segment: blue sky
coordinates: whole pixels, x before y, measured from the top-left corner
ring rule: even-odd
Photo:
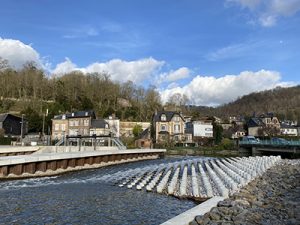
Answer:
[[[186,94],[193,104],[216,105],[234,100],[238,96],[252,92],[272,88],[279,85],[288,86],[300,83],[299,69],[300,49],[300,0],[222,0],[210,1],[188,0],[113,0],[91,1],[51,0],[33,1],[1,0],[0,16],[0,56],[9,60],[12,65],[27,59],[35,60],[51,73],[60,74],[74,70],[86,72],[105,71],[111,74],[114,79],[123,82],[128,79],[140,85],[154,84],[161,93],[163,100],[167,100],[174,93]],[[19,47],[25,49],[21,56]]]

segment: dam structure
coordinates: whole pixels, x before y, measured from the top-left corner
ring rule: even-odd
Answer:
[[[166,149],[126,149],[125,146],[112,145],[110,146],[53,146],[31,147],[19,147],[0,149],[0,179],[21,178],[25,178],[54,175],[71,171],[99,168],[100,167],[125,163],[159,158],[164,155]]]
[[[121,171],[111,174],[104,175],[101,179],[106,182],[125,188],[150,191],[182,198],[190,198],[203,201],[216,196],[227,197],[236,192],[241,188],[257,177],[262,175],[266,170],[274,165],[281,160],[280,156],[264,156],[262,157],[251,157],[218,159],[208,158],[200,158],[186,159],[173,162],[150,165],[143,167]]]

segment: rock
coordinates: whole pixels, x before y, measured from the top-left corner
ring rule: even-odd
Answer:
[[[218,210],[222,215],[223,216],[229,215],[231,211],[230,210],[228,207],[218,207]]]
[[[216,220],[214,221],[220,220],[221,217],[219,213],[215,212],[210,212],[210,219],[212,220]]]
[[[196,216],[194,220],[199,224],[201,224],[203,222],[204,218],[205,217],[198,215],[200,216]]]
[[[263,204],[265,204],[261,201],[255,201],[253,202],[252,203],[252,207],[262,207]]]
[[[190,222],[189,225],[198,225],[198,223],[194,220]]]
[[[249,208],[250,207],[250,203],[246,200],[242,199],[237,199],[234,201],[234,205],[239,205],[243,207],[244,208]]]
[[[232,217],[232,219],[235,225],[236,224],[245,224],[245,219],[247,212],[247,210],[242,211],[240,214],[239,214],[236,216]]]
[[[223,201],[221,201],[218,203],[218,207],[232,207],[233,205],[232,204],[232,200],[228,199],[227,199]]]

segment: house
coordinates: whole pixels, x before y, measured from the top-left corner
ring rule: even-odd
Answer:
[[[22,134],[24,135],[28,133],[28,125],[27,120],[21,117],[17,116],[7,113],[3,114],[0,114],[0,129],[3,129],[4,131],[4,136],[17,137],[18,137],[21,135],[21,131],[22,127],[23,127],[23,131]],[[23,122],[23,126],[22,125]]]
[[[125,121],[121,121],[120,124],[120,136],[125,137],[134,137],[133,130],[134,127],[138,125],[139,127],[140,125],[143,131],[149,128],[150,128],[150,122],[137,122]]]
[[[110,129],[109,124],[105,121],[107,120],[101,119],[93,119],[91,123],[91,127],[89,129],[89,135],[91,136],[95,135],[97,136],[106,135],[110,135]]]
[[[278,118],[272,113],[266,113],[268,114],[263,114],[258,117],[251,117],[247,124],[248,128],[248,135],[253,136],[270,136],[279,134],[280,130],[280,124]]]
[[[296,126],[290,125],[286,123],[281,123],[280,126],[280,132],[282,135],[291,136],[297,136],[298,134],[298,130]]]
[[[213,129],[212,120],[206,119],[208,118],[196,121],[187,122],[186,124],[185,133],[188,134],[192,134],[192,141],[193,143],[197,143],[201,142],[205,139],[208,139],[213,138]]]
[[[89,110],[85,111],[79,111],[71,113],[54,116],[52,120],[52,139],[55,140],[55,139],[59,140],[68,135],[69,136],[78,136],[76,135],[86,136],[90,135],[90,129],[92,126],[92,121],[96,119],[96,116],[94,112],[95,111]]]
[[[161,112],[156,112],[154,113],[152,121],[155,135],[155,139],[156,143],[163,143],[167,142],[172,141],[176,143],[181,143],[185,141],[185,133],[184,129],[185,125],[185,121],[181,113],[174,111],[159,111]]]
[[[151,135],[150,128],[145,129],[141,134],[140,134],[138,138],[135,142],[135,146],[138,148],[152,148],[153,144],[151,137]]]
[[[120,121],[117,117],[116,118],[114,114],[113,114],[107,118],[105,118],[105,120],[108,124],[111,132],[112,132],[113,136],[119,138],[120,136]]]

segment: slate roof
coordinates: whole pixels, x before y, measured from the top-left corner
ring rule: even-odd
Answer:
[[[264,125],[264,124],[260,118],[259,118],[254,117],[250,119],[247,124],[249,128],[250,127],[259,127]]]
[[[12,117],[16,119],[16,118],[19,119],[23,119],[21,117],[13,115],[14,114],[5,113],[4,114],[0,114],[0,122],[4,122],[8,116]],[[24,121],[27,121],[25,120],[27,119],[23,118]]]
[[[6,114],[0,114],[0,122],[3,122],[6,118],[8,116],[7,112]]]
[[[91,117],[95,119],[96,117],[96,116],[93,110],[87,110],[85,111],[79,111],[71,113],[70,113],[59,115],[54,116],[54,119],[58,119],[58,120],[63,118],[63,115],[67,116],[66,117],[66,119],[71,118],[87,117]]]
[[[92,122],[91,127],[94,128],[109,128],[109,124],[103,119],[96,119],[92,120]],[[107,127],[106,126],[107,124]]]
[[[179,112],[173,111],[161,111],[157,112],[155,115],[154,113],[153,121],[156,122],[170,122],[174,115],[177,115],[181,117],[183,121],[185,121],[181,114]],[[166,121],[161,121],[161,115],[164,114],[166,115]]]
[[[280,126],[280,128],[289,129],[297,129],[297,127],[287,124],[283,123],[281,123]]]

